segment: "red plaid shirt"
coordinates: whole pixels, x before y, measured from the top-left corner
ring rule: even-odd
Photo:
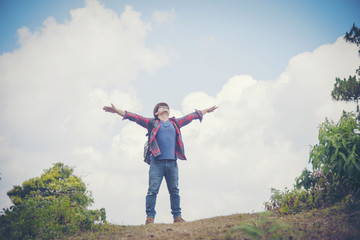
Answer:
[[[180,118],[171,117],[173,118],[168,119],[173,123],[176,130],[177,135],[176,139],[175,154],[176,157],[182,160],[186,160],[183,141],[182,138],[180,128],[190,123],[195,119],[199,119],[201,123],[203,117],[202,112],[198,110],[185,116]],[[161,120],[157,119],[154,123],[152,131],[150,135],[150,149],[154,157],[161,155],[160,149],[158,143],[156,139],[156,135],[160,127]],[[151,120],[155,118],[148,118],[129,112],[125,111],[125,115],[122,120],[127,119],[135,122],[141,126],[147,129]]]

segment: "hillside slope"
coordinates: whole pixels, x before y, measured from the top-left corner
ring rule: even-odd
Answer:
[[[147,239],[224,239],[360,239],[360,208],[345,209],[337,207],[321,209],[293,215],[283,216],[269,212],[246,214],[236,214],[228,216],[224,216],[178,224],[161,224],[133,226],[106,225],[100,230],[93,232],[85,232],[72,236],[64,238],[68,240],[73,239],[136,239],[140,240]]]

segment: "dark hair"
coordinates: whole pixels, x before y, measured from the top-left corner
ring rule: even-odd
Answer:
[[[165,106],[169,107],[169,105],[168,104],[164,102],[159,102],[161,103],[156,104],[153,110],[153,114],[154,118],[158,118],[157,117],[155,114],[158,110],[159,106]]]

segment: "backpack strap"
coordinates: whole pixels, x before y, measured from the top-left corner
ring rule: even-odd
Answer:
[[[154,126],[155,120],[156,119],[152,119],[149,121],[148,128],[148,133],[146,135],[148,138],[147,143],[145,143],[144,150],[144,162],[147,162],[145,163],[150,164],[150,136]]]
[[[145,135],[148,136],[148,140],[150,143],[150,137],[152,130],[154,126],[154,124],[156,120],[155,119],[151,119],[149,122],[148,127],[148,133]]]

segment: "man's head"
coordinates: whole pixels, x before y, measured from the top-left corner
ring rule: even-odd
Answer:
[[[155,118],[159,118],[157,117],[162,114],[167,114],[168,117],[170,113],[169,105],[166,103],[162,102],[157,104],[156,104],[155,108],[154,106],[153,114]]]

